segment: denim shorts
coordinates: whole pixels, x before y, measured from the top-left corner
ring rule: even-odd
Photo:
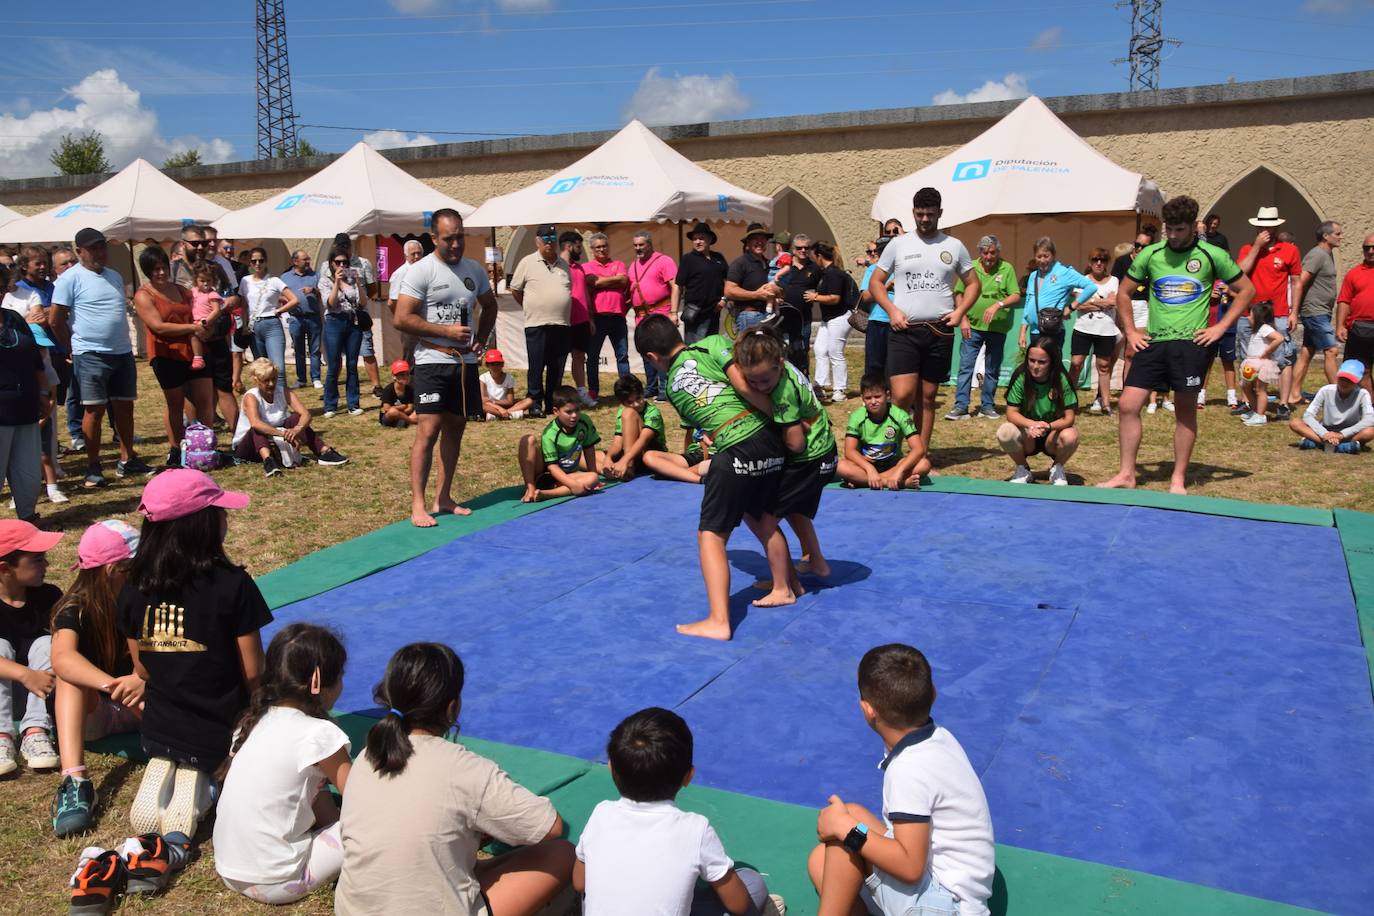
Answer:
[[[1337,347],[1337,341],[1333,331],[1331,315],[1319,315],[1304,317],[1300,319],[1304,329],[1304,348],[1311,351],[1320,352]]]
[[[860,898],[870,912],[879,913],[883,916],[958,916],[960,910],[959,905],[950,892],[928,871],[922,881],[916,884],[901,882],[875,867],[860,889]]]
[[[137,400],[137,379],[135,362],[132,353],[116,354],[85,352],[74,355],[73,372],[77,379],[83,405],[93,406],[102,405],[112,400]]]
[[[373,330],[369,329],[362,332],[362,336],[360,350],[360,356],[366,358],[375,357],[375,352],[373,336]]]

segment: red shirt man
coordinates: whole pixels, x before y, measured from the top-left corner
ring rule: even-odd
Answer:
[[[1374,264],[1367,260],[1349,271],[1344,278],[1338,296],[1338,314],[1343,314],[1344,320],[1340,327],[1348,330],[1354,321],[1374,321]]]
[[[1286,318],[1290,313],[1291,278],[1301,277],[1301,255],[1296,245],[1286,242],[1273,241],[1273,232],[1266,230],[1257,239],[1259,250],[1255,257],[1254,264],[1248,273],[1256,291],[1254,301],[1271,300],[1274,305],[1275,318]],[[1242,267],[1255,245],[1247,244],[1241,249],[1238,261]]]

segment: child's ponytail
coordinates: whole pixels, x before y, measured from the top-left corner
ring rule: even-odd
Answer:
[[[382,776],[402,773],[414,749],[408,733],[416,729],[435,735],[442,735],[455,723],[464,677],[463,665],[457,654],[448,646],[437,643],[414,643],[398,649],[389,662],[382,681],[374,689],[374,700],[388,711],[368,733],[365,754],[367,760]]]
[[[270,708],[277,705],[289,705],[317,718],[327,719],[330,713],[323,705],[323,693],[340,683],[347,658],[346,651],[341,641],[330,629],[311,624],[298,623],[289,625],[276,634],[266,652],[263,676],[251,699],[249,707],[240,718],[231,754],[237,753],[253,729]]]

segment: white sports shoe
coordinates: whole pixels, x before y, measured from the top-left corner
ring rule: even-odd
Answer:
[[[1065,470],[1061,464],[1055,463],[1051,467],[1049,473],[1049,480],[1052,485],[1057,486],[1069,486]]]
[[[1164,400],[1163,405],[1164,409],[1171,413],[1175,411],[1175,406],[1173,400]]]
[[[60,762],[58,754],[51,737],[47,731],[36,731],[21,737],[20,752],[26,765],[32,770],[51,769],[58,767]]]
[[[523,418],[525,414],[523,410],[514,410],[510,412],[510,419],[515,420],[519,420]]]
[[[1252,413],[1242,421],[1244,425],[1253,427],[1266,425],[1268,421],[1265,415],[1257,413]]]
[[[588,390],[584,387],[577,388],[579,399],[584,407],[595,408],[598,404],[597,400],[593,399],[589,396]]]
[[[1155,402],[1151,402],[1148,406],[1146,410],[1146,414],[1152,415],[1157,412],[1157,405]]]
[[[1010,482],[1016,484],[1023,484],[1030,483],[1033,478],[1032,472],[1028,466],[1022,465],[1017,465]]]
[[[323,417],[327,418],[331,418],[335,417],[337,412],[333,410],[327,410],[323,412]]]
[[[351,416],[357,416],[363,414],[364,410],[360,407],[356,408],[353,408],[348,411]]]
[[[16,751],[13,737],[6,733],[0,733],[0,775],[7,775],[17,769]]]
[[[1094,414],[1101,414],[1103,410],[1101,400],[1099,399],[1095,399],[1089,408],[1089,413]]]
[[[315,389],[323,389],[323,384],[321,380],[314,380],[312,384]]]

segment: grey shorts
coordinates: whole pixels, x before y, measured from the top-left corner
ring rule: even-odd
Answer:
[[[78,388],[83,406],[101,406],[112,400],[137,400],[137,378],[135,362],[132,353],[116,354],[85,352],[74,355],[73,372],[78,380]]]

